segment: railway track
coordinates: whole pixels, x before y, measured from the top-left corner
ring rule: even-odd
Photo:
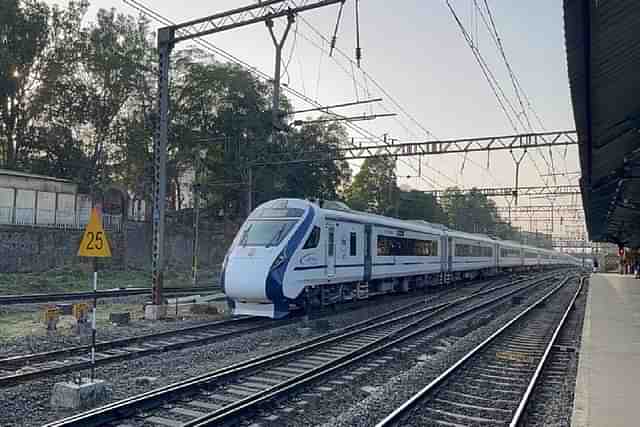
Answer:
[[[409,312],[392,317],[380,315],[378,319],[364,321],[350,327],[297,344],[261,357],[251,359],[196,377],[48,424],[49,427],[75,426],[94,426],[116,421],[130,425],[161,426],[190,426],[213,425],[226,422],[255,411],[266,402],[286,396],[298,388],[325,377],[340,369],[384,351],[404,341],[446,325],[451,321],[505,302],[514,295],[537,289],[538,285],[545,287],[558,282],[555,274],[516,285],[507,284],[446,302],[425,307],[416,306]]]
[[[587,294],[588,278],[582,278],[583,289],[576,300],[576,309],[570,312],[561,331],[551,349],[525,409],[524,415],[521,419],[520,425],[531,426],[562,425],[570,425],[574,396],[578,359]]]
[[[537,301],[461,358],[440,375],[375,426],[386,427],[400,425],[458,426],[471,425],[477,426],[518,425],[522,418],[536,384],[578,295],[582,288],[582,280],[578,286],[570,289],[555,288]]]
[[[151,288],[127,288],[123,289],[104,290],[81,292],[38,294],[12,295],[4,295],[0,296],[0,305],[30,304],[35,303],[46,303],[64,301],[71,301],[92,299],[95,297],[99,299],[121,297],[144,295],[151,294]],[[174,288],[164,288],[164,293],[168,295],[193,294],[202,293],[212,293],[221,292],[221,288],[217,287],[193,287],[185,288],[178,287]]]
[[[243,318],[227,321],[213,322],[192,327],[96,343],[96,367],[112,363],[194,346],[203,345],[266,329],[284,326],[300,321],[295,319],[275,321],[257,318]],[[91,366],[89,357],[90,345],[84,345],[53,351],[9,357],[0,359],[0,387],[53,375],[85,369]],[[359,323],[349,326],[353,328],[383,319],[424,304],[422,300],[418,300]],[[470,294],[479,294],[492,285],[495,289],[520,283],[527,279],[520,279],[503,284],[499,281],[489,281]],[[443,293],[433,300],[454,296],[453,293]],[[446,301],[460,300],[461,297]],[[435,304],[435,308],[442,306]]]

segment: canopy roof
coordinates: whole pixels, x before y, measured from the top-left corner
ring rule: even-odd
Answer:
[[[589,235],[591,240],[613,242],[624,246],[640,247],[640,0],[564,0],[566,46],[569,78],[575,121],[580,141],[579,148],[582,173],[581,188]]]

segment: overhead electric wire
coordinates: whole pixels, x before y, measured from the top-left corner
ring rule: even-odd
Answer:
[[[481,7],[478,5],[477,0],[472,0],[479,13],[505,64],[514,89],[514,91],[530,129],[533,131],[534,129],[524,104],[526,103],[527,107],[534,115],[541,129],[544,131],[546,128],[537,112],[533,106],[526,92],[522,86],[507,57],[504,48],[501,37],[499,35],[493,14],[487,0],[483,0],[488,18],[488,22]],[[548,162],[542,151],[540,154],[550,171],[555,172],[555,165],[553,159],[553,152],[550,146],[549,151],[550,160]],[[557,180],[554,175],[554,185],[557,185]]]
[[[360,68],[363,76],[363,80],[369,79],[379,91],[384,94],[386,98],[390,100],[396,108],[400,111],[423,132],[435,140],[438,139],[434,133],[425,127],[412,116],[389,92],[368,73],[362,68]],[[324,44],[327,40],[322,33],[305,19],[301,16],[300,20],[319,37]],[[495,183],[499,184],[498,180],[491,172],[481,165],[471,159],[467,160],[481,170],[487,172]],[[314,46],[324,52],[324,47],[319,45],[301,32],[301,37],[306,40]],[[354,61],[343,51],[336,47],[335,51],[339,53],[343,58],[352,63]],[[441,172],[435,170],[441,175],[447,177],[448,180],[458,185],[458,181],[451,178]],[[333,57],[335,63],[348,75],[348,71]],[[413,134],[399,119],[396,120],[408,133]],[[430,166],[427,165],[429,169],[436,170]],[[389,111],[383,105],[386,111]]]
[[[273,79],[272,77],[222,49],[207,41],[201,38],[197,38],[192,41],[206,50],[216,53],[230,61],[242,66],[249,71],[268,81]],[[175,22],[155,11],[137,0],[123,0],[124,3],[134,8],[140,12],[165,25],[170,26],[177,25]],[[284,86],[282,89],[301,100],[311,105],[318,107],[322,106],[320,102],[309,97],[288,86]],[[382,141],[382,138],[372,133],[353,123],[346,122],[345,125],[363,137],[368,136],[373,141]],[[409,164],[415,171],[415,167]],[[319,84],[319,76],[318,78],[318,86]]]
[[[505,107],[505,103],[507,104],[522,128],[526,131],[531,131],[533,130],[523,105],[522,115],[526,117],[528,126],[522,121],[521,116],[517,111],[506,95],[499,82],[495,77],[478,48],[474,44],[470,37],[468,32],[455,11],[449,0],[445,0],[445,2],[471,50],[498,102],[503,112],[514,130],[518,133],[518,129],[513,119]],[[493,27],[494,31],[490,28],[482,11],[478,8],[482,19],[502,55],[509,70],[513,70],[512,69],[507,59],[494,23]],[[528,156],[545,185],[545,188],[549,186],[548,181],[542,176],[543,174],[533,156]],[[516,88],[516,95],[523,91],[517,88],[519,85],[515,79],[513,83]],[[478,7],[476,0],[472,2]],[[547,163],[546,158],[542,156]]]

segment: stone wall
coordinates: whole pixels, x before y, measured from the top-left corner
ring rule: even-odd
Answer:
[[[88,259],[83,259],[76,256],[83,231],[8,225],[0,225],[0,273],[17,272],[37,272],[59,267],[87,263]],[[148,270],[151,266],[151,243],[152,233],[151,224],[142,222],[129,222],[124,225],[122,232],[107,232],[113,256],[110,260],[101,260],[101,264],[106,268],[119,269],[139,269]],[[232,223],[224,224],[220,223],[202,227],[200,231],[199,262],[202,269],[217,269],[221,263],[225,253],[238,227]],[[165,252],[167,267],[175,271],[190,271],[192,261],[193,229],[183,225],[167,225],[165,240]]]

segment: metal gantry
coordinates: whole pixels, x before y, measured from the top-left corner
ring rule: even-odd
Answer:
[[[431,141],[385,143],[381,144],[358,145],[353,143],[348,147],[336,147],[332,150],[316,151],[293,151],[265,153],[261,158],[255,158],[253,164],[257,166],[277,165],[328,161],[351,160],[390,156],[399,157],[477,152],[484,151],[509,150],[576,145],[578,141],[576,131],[561,131],[472,138]]]
[[[554,212],[583,213],[583,207],[580,205],[576,205],[572,204],[572,205],[520,205],[516,207],[502,206],[497,206],[496,209],[499,213],[510,212],[514,214],[528,214],[547,213]]]
[[[560,186],[537,186],[521,187],[516,190],[514,187],[484,188],[462,189],[457,190],[461,193],[465,193],[473,191],[489,197],[508,196],[514,196],[514,192],[521,196],[538,196],[561,195],[580,195],[580,189],[579,185],[562,185]],[[442,197],[448,190],[428,190],[424,193],[433,195],[438,198]]]
[[[173,47],[179,42],[263,22],[271,22],[275,19],[286,16],[290,19],[298,13],[344,2],[346,0],[267,0],[256,4],[250,5],[159,29],[157,39],[159,59],[158,78],[158,119],[154,141],[154,158],[153,207],[152,270],[153,304],[158,305],[162,304],[162,296],[164,261],[164,237],[166,194],[166,167],[169,114],[168,113],[169,96],[168,91],[170,56]]]

